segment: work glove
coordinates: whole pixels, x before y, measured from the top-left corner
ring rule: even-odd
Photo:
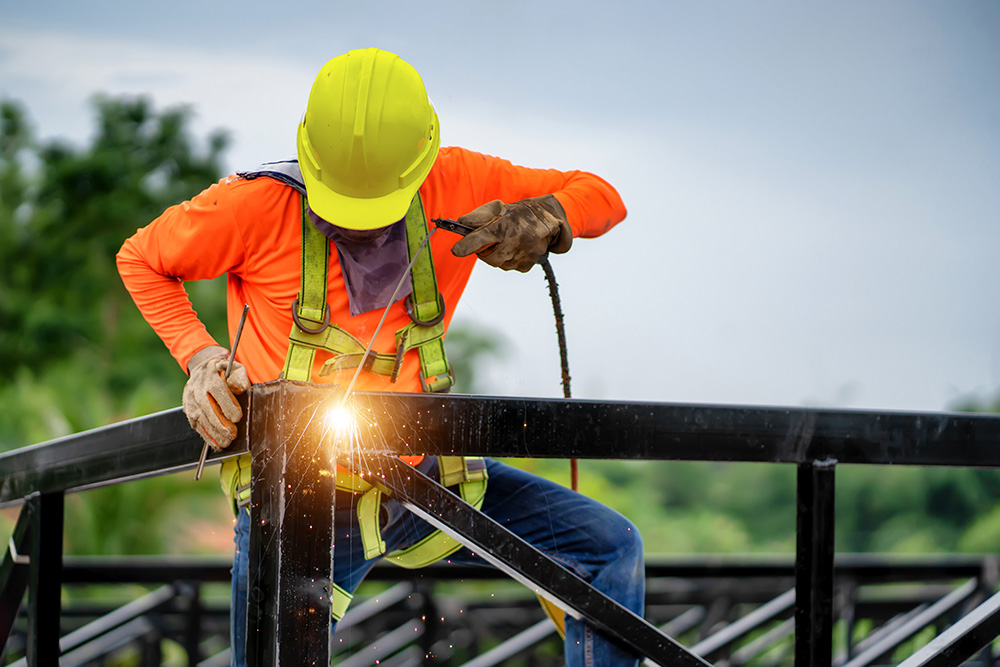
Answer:
[[[550,194],[508,204],[495,200],[481,206],[458,219],[458,223],[475,228],[453,246],[452,251],[455,256],[464,257],[474,253],[487,263],[505,270],[529,271],[547,252],[564,253],[570,249],[573,235],[564,210],[555,196]]]
[[[246,391],[250,384],[245,368],[234,360],[228,381],[225,376],[229,353],[223,348],[215,346],[199,350],[188,363],[190,377],[184,388],[182,403],[183,410],[191,426],[207,444],[216,450],[224,449],[230,445],[237,435],[236,423],[242,418],[242,410],[235,396]]]

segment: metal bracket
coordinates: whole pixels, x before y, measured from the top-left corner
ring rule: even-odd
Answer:
[[[9,537],[8,549],[13,563],[20,565],[30,565],[30,560],[29,556],[23,555],[19,555],[13,536]]]

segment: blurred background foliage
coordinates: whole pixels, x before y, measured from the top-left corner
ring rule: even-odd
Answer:
[[[170,205],[186,199],[220,177],[227,138],[221,131],[200,142],[189,132],[189,108],[154,109],[148,99],[96,97],[94,103],[96,121],[92,140],[83,147],[36,137],[26,110],[13,100],[0,102],[0,450],[6,450],[178,406],[185,376],[138,313],[117,276],[114,257],[123,240]],[[640,527],[648,553],[793,552],[795,524],[795,469],[790,466],[693,462],[651,462],[581,461],[581,491],[622,511]],[[842,466],[837,473],[838,551],[919,552],[997,552],[1000,545],[1000,475],[987,470]],[[230,554],[232,516],[211,474],[198,484],[186,473],[71,495],[67,498],[66,551],[72,554]],[[480,393],[476,361],[508,354],[502,333],[462,326],[450,330],[447,344],[464,393]],[[223,281],[187,283],[189,295],[213,336],[226,340]],[[519,460],[514,463],[568,484],[568,462],[547,460]],[[1000,397],[970,399],[952,409],[992,412],[1000,410]],[[8,535],[18,508],[0,510],[0,536]]]

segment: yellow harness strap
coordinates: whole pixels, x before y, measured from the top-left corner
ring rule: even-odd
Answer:
[[[304,194],[301,198],[301,219],[302,239],[300,291],[293,305],[293,324],[289,337],[290,344],[282,374],[283,378],[308,382],[311,378],[315,351],[322,349],[334,355],[319,370],[321,376],[340,370],[356,368],[363,358],[366,347],[362,342],[330,320],[330,314],[326,299],[329,259],[329,240],[313,225],[306,212],[307,200]],[[454,383],[454,377],[447,359],[443,342],[445,305],[437,289],[432,253],[422,252],[413,264],[410,272],[412,291],[406,303],[412,321],[395,333],[396,351],[392,353],[373,352],[366,361],[366,370],[389,377],[395,381],[407,350],[417,349],[419,355],[421,383],[424,391],[434,392],[447,391]],[[413,200],[405,218],[407,246],[411,261],[428,234],[426,217],[418,194]]]
[[[488,477],[484,459],[477,457],[462,457],[438,456],[442,486],[453,486],[457,484],[459,495],[468,503],[477,509],[481,509],[485,495]],[[386,555],[387,560],[407,569],[416,569],[424,567],[450,555],[462,547],[461,543],[440,531],[435,531],[424,539],[405,549],[395,551]],[[454,471],[451,478],[446,481],[446,467]]]
[[[438,456],[441,485],[457,488],[459,495],[468,503],[477,509],[481,508],[485,495],[487,480],[485,461],[479,457],[464,457]],[[439,531],[434,532],[410,547],[389,553],[386,557],[391,562],[409,569],[418,569],[433,563],[453,553],[462,547],[461,543]],[[380,535],[381,530],[378,509],[384,493],[379,489],[374,487],[361,496],[357,508],[361,535],[366,559],[374,558],[386,552],[386,546]],[[451,469],[450,473],[445,472],[446,468]]]

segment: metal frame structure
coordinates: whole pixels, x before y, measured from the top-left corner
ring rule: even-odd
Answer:
[[[749,461],[797,465],[797,553],[794,574],[795,665],[833,666],[834,476],[838,463],[994,467],[1000,464],[1000,416],[361,393],[351,399],[371,424],[393,425],[379,453],[386,468],[399,465],[394,455],[417,453],[473,456]],[[63,493],[194,467],[202,445],[178,409],[0,455],[0,504],[23,503],[21,517],[0,571],[0,638],[5,640],[25,590],[29,592],[28,664],[45,664],[58,653]],[[250,601],[256,665],[289,658],[277,653],[294,624],[297,647],[329,644],[329,614],[324,589],[332,581],[332,560],[323,539],[302,540],[303,524],[290,519],[315,507],[333,508],[333,477],[322,484],[306,473],[310,462],[301,450],[278,445],[318,437],[311,418],[341,399],[334,389],[284,381],[255,385],[249,395],[247,428],[226,456],[254,449],[255,471],[252,547],[257,544],[257,578],[263,585]],[[548,591],[558,601],[633,649],[661,663],[704,664],[710,647],[686,648],[516,541],[432,482],[411,474],[407,485],[394,481],[404,476],[386,475],[386,489],[403,497],[405,503],[523,580]],[[991,598],[939,642],[939,650],[927,649],[919,664],[957,665],[995,637],[999,605]],[[950,613],[979,593],[980,583],[931,604],[910,626]],[[281,490],[293,482],[307,485],[321,502],[296,505],[297,499]],[[332,510],[309,516],[311,530],[332,531]],[[788,594],[759,615],[790,610]],[[497,540],[513,555],[504,560],[494,547]],[[276,465],[256,471],[257,464],[266,460]],[[891,650],[875,644],[869,654]],[[323,661],[323,654],[310,652],[309,658]],[[870,664],[855,655],[851,664]]]
[[[547,667],[559,665],[560,638],[528,590],[502,581],[509,577],[500,570],[440,563],[415,573],[387,564],[375,565],[347,615],[336,625],[334,665],[416,665],[428,662],[482,667],[506,664],[516,658]],[[230,558],[152,557],[66,557],[61,578],[64,589],[99,584],[106,594],[117,585],[132,601],[122,606],[122,597],[71,600],[62,610],[61,665],[82,665],[98,656],[113,656],[129,647],[141,656],[139,665],[160,665],[159,641],[170,638],[186,650],[190,663],[210,667],[229,665],[228,591],[205,591],[206,585],[229,581]],[[794,563],[793,557],[717,556],[713,557],[657,557],[646,564],[647,594],[646,618],[670,636],[682,638],[692,651],[714,664],[788,664],[792,658]],[[900,646],[937,619],[921,626],[928,609],[951,594],[953,581],[975,580],[980,591],[994,590],[997,568],[997,557],[948,555],[919,558],[842,554],[835,564],[835,595],[841,614],[878,627],[860,642],[851,642],[833,658],[836,666],[865,654],[861,664],[886,664],[867,650],[871,645]],[[29,620],[22,614],[7,644],[8,655],[22,655]],[[485,595],[454,585],[456,581],[491,583]],[[149,588],[147,594],[135,599],[135,586]],[[946,630],[952,634],[962,627],[961,621]],[[989,664],[983,652],[979,664]],[[26,658],[12,664],[27,665]]]

